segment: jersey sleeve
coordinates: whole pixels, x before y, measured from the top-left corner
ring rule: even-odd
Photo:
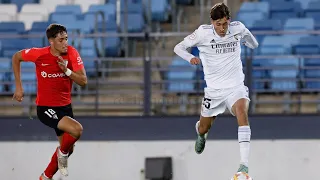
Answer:
[[[188,47],[193,47],[198,45],[198,43],[199,45],[202,39],[202,35],[201,30],[202,32],[202,27],[200,26],[199,28],[195,30],[192,34],[189,35],[184,38],[183,43]]]
[[[257,48],[259,44],[256,39],[251,32],[247,29],[243,23],[239,22],[238,21],[239,25],[239,26],[241,34],[242,39],[243,39],[246,46],[252,49]]]
[[[190,62],[191,59],[196,57],[187,51],[188,48],[196,46],[200,44],[202,40],[202,34],[201,29],[204,28],[200,26],[198,29],[197,29],[191,34],[187,36],[179,43],[174,47],[174,52],[179,56],[189,62]]]
[[[35,62],[41,54],[41,50],[37,48],[31,48],[29,49],[25,49],[21,50],[21,54],[23,61]]]
[[[83,62],[80,55],[79,55],[78,51],[74,48],[72,48],[72,52],[71,53],[70,58],[72,69],[73,71],[77,71],[84,68]]]

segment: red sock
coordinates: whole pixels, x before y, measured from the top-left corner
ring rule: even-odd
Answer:
[[[60,147],[60,151],[65,154],[68,154],[69,152],[69,150],[74,144],[78,139],[77,139],[73,137],[69,134],[68,133],[64,133],[62,138],[62,142]]]
[[[49,178],[50,179],[52,178],[55,173],[56,173],[58,169],[57,154],[56,155],[57,151],[55,151],[49,164],[44,172],[45,176]]]

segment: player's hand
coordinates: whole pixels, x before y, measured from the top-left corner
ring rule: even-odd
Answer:
[[[66,72],[67,70],[67,64],[65,60],[60,56],[58,56],[58,58],[57,62],[60,68],[63,72]]]
[[[24,92],[22,87],[18,88],[20,87],[17,87],[14,94],[12,99],[14,99],[19,102],[21,102],[23,100]]]
[[[190,60],[190,64],[195,65],[201,64],[200,63],[200,59],[196,57],[195,57]]]

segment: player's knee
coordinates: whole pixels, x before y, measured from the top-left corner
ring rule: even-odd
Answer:
[[[83,129],[82,125],[80,123],[76,126],[76,130],[77,132],[79,137],[82,135]]]
[[[80,123],[76,125],[73,127],[73,130],[72,135],[76,137],[76,138],[80,138],[82,134],[83,130],[83,128],[81,124]]]

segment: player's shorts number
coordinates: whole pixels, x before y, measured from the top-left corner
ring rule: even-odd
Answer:
[[[210,108],[210,104],[211,100],[212,99],[206,98],[203,99],[203,104],[205,108],[209,109]]]
[[[51,118],[57,113],[52,109],[48,109],[48,110],[44,112],[44,113],[50,117]]]

